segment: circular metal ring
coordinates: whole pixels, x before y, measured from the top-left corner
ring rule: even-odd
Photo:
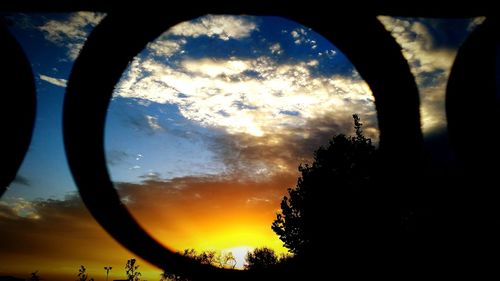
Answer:
[[[10,34],[5,26],[0,21],[0,54],[2,54],[2,66],[0,72],[0,84],[2,87],[2,106],[0,110],[0,119],[2,131],[5,133],[2,139],[4,150],[2,154],[4,164],[0,176],[0,198],[6,190],[9,184],[13,181],[29,147],[31,141],[36,109],[36,101],[35,86],[31,66],[22,49],[14,37]]]
[[[74,65],[68,85],[64,107],[64,139],[69,165],[83,201],[91,213],[104,229],[124,246],[142,258],[161,268],[193,280],[257,280],[253,272],[222,269],[199,264],[164,247],[146,233],[134,219],[120,200],[111,180],[106,165],[104,149],[104,132],[106,112],[115,86],[131,60],[149,43],[170,27],[180,22],[193,19],[206,13],[167,15],[135,13],[133,15],[119,14],[109,14],[92,32]],[[395,157],[401,148],[414,151],[421,143],[420,122],[418,104],[418,92],[407,63],[402,56],[398,45],[375,17],[366,17],[353,22],[349,19],[340,17],[323,18],[315,15],[308,17],[301,11],[281,13],[276,11],[275,15],[284,16],[314,29],[339,47],[353,63],[372,90],[376,100],[380,132],[380,145],[391,157]],[[259,276],[258,279],[273,280],[277,279],[272,272],[267,271],[265,276]],[[254,14],[268,14],[269,10],[249,9]],[[228,13],[237,14],[242,11],[224,10]],[[404,163],[413,160],[406,154]],[[405,138],[405,144],[401,143],[400,138]],[[402,121],[406,127],[400,127]]]

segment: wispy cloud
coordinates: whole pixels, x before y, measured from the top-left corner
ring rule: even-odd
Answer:
[[[303,61],[283,58],[275,55],[283,53],[283,48],[279,42],[266,41],[261,52],[253,57],[239,56],[195,58],[184,53],[185,46],[189,41],[188,37],[175,37],[172,28],[149,45],[147,51],[133,60],[115,90],[114,97],[129,98],[147,104],[154,103],[176,105],[180,115],[191,122],[213,130],[216,134],[202,138],[208,149],[214,152],[216,162],[225,164],[221,174],[230,175],[238,174],[241,178],[255,179],[294,172],[298,163],[307,161],[318,146],[324,144],[333,134],[352,133],[352,113],[359,113],[364,121],[366,134],[376,142],[378,137],[377,123],[373,97],[368,86],[355,71],[341,74],[325,74],[318,71],[323,61],[329,61],[311,50],[311,56]],[[197,26],[202,23],[216,30],[225,30],[228,25],[215,25],[223,20],[251,20],[248,16],[239,18],[222,16],[220,20],[214,21],[214,15],[189,23]],[[161,129],[161,115],[144,114],[140,126],[153,132]],[[305,28],[291,30],[297,38],[312,46],[316,43]],[[331,56],[342,56],[332,49]],[[213,33],[209,33],[220,40],[226,40]],[[176,32],[188,36],[195,34]],[[229,30],[221,33],[230,34]],[[288,36],[288,31],[281,33]]]
[[[395,38],[397,42],[401,45],[403,54],[410,64],[410,68],[415,77],[420,93],[422,126],[424,134],[428,134],[442,130],[446,127],[445,102],[446,83],[459,46],[458,44],[451,46],[440,46],[435,43],[436,39],[429,27],[437,23],[443,23],[444,27],[446,24],[445,20],[433,19],[412,19],[396,18],[385,16],[378,16],[379,19]],[[479,19],[473,19],[469,26],[474,26],[480,23]],[[465,35],[468,30],[464,30],[463,34]]]
[[[271,53],[279,55],[283,53],[283,50],[280,43],[276,43],[272,44],[269,48],[269,49],[271,52]]]
[[[469,24],[467,28],[468,31],[472,31],[473,30],[478,26],[480,25],[485,21],[486,17],[475,17],[477,18],[473,18],[471,22]]]
[[[47,82],[56,86],[63,87],[63,88],[67,86],[67,80],[65,79],[60,78],[56,78],[41,74],[39,74],[39,78],[42,80]]]
[[[298,45],[305,44],[309,45],[312,49],[316,49],[317,47],[317,42],[309,37],[308,31],[304,28],[296,28],[290,32],[290,34],[293,38],[294,39],[294,43]]]
[[[104,263],[120,269],[131,254],[115,241],[99,225],[91,216],[77,195],[67,196],[64,200],[47,200],[29,201],[19,198],[7,204],[4,197],[0,203],[0,226],[1,230],[0,251],[2,253],[3,273],[24,276],[35,269],[41,269],[41,275],[48,279],[62,280],[74,277],[75,266],[83,263],[92,271],[95,278],[105,279],[105,273],[100,270]],[[159,273],[156,269],[139,259],[143,274],[149,279],[156,278]],[[121,278],[118,273],[110,272],[110,278],[117,279]],[[98,248],[98,251],[90,250]]]
[[[172,35],[170,32],[166,32],[155,41],[149,43],[147,49],[152,54],[159,56],[163,58],[168,58],[174,54],[182,52],[182,48],[187,42],[185,38],[172,40],[168,38]]]
[[[289,174],[299,163],[308,161],[314,150],[325,142],[335,134],[352,132],[352,113],[359,113],[364,120],[366,134],[376,141],[378,134],[373,98],[367,85],[355,74],[351,76],[318,76],[313,74],[311,69],[317,67],[317,61],[293,63],[278,63],[269,57],[260,57],[253,59],[239,59],[235,58],[227,60],[189,59],[179,61],[175,69],[150,58],[141,59],[132,63],[131,67],[116,89],[115,96],[146,100],[156,103],[177,105],[181,116],[203,126],[212,128],[222,134],[203,137],[204,142],[215,155],[214,161],[224,164],[225,169],[219,172],[226,175],[239,175],[241,180],[263,178],[279,174]],[[142,127],[156,130],[161,128],[156,117],[146,115]],[[150,74],[145,77],[142,73]]]
[[[43,32],[46,39],[54,43],[67,48],[67,56],[72,60],[76,59],[90,31],[94,27],[104,18],[105,14],[92,12],[79,12],[71,14],[66,20],[49,20],[37,28]]]
[[[349,111],[361,114],[374,111],[373,98],[367,84],[357,76],[334,76],[326,77],[312,75],[310,68],[315,66],[317,62],[291,63],[285,64],[277,62],[268,57],[261,57],[254,59],[242,59],[234,58],[227,60],[195,59],[187,59],[179,62],[180,68],[174,68],[149,58],[133,62],[126,75],[116,87],[115,96],[144,99],[158,103],[165,103],[178,105],[181,113],[184,117],[202,124],[225,130],[228,134],[249,134],[255,136],[262,136],[284,130],[290,130],[295,127],[302,126],[306,121],[332,114],[334,115],[345,114],[345,107],[349,106]],[[142,73],[149,73],[144,78]]]
[[[201,36],[216,37],[223,40],[248,38],[252,32],[258,29],[257,24],[253,21],[251,17],[244,17],[225,15],[208,15],[192,21],[184,22],[172,27],[169,31],[171,34],[180,36],[197,37]]]
[[[190,177],[176,178],[169,181],[159,181],[151,178],[139,184],[123,183],[117,184],[117,188],[122,198],[128,198],[127,207],[146,229],[161,241],[178,249],[187,247],[221,249],[243,245],[280,247],[282,243],[269,227],[274,217],[282,196],[288,187],[295,182],[295,178],[279,176],[269,177],[262,181],[240,181],[236,178],[213,176]],[[150,216],[151,212],[158,215]]]
[[[126,161],[132,158],[132,155],[124,151],[120,150],[112,149],[114,150],[106,150],[106,160],[108,165],[117,165]]]
[[[26,178],[26,177],[19,174],[18,174],[13,181],[13,183],[22,184],[20,185],[30,186],[31,184],[28,178]]]
[[[127,125],[132,127],[135,130],[139,132],[143,132],[149,135],[153,135],[158,132],[163,132],[165,130],[160,123],[158,117],[143,113],[138,114],[123,114],[123,120]]]
[[[162,131],[163,129],[160,125],[158,119],[158,117],[150,116],[151,115],[146,115],[147,122],[150,128],[154,131]]]
[[[8,218],[17,217],[32,219],[37,219],[41,218],[36,209],[35,203],[27,200],[21,197],[16,198],[11,198],[7,200],[0,201],[0,207],[4,209],[0,214],[0,220],[3,216]]]
[[[151,178],[141,184],[116,184],[121,197],[127,202],[127,207],[146,230],[166,245],[177,250],[189,248],[220,250],[244,245],[280,247],[282,243],[269,227],[273,218],[282,193],[293,181],[274,178],[266,182],[256,183],[243,183],[217,177],[186,177],[167,182]],[[105,272],[101,270],[104,263],[120,269],[131,253],[112,239],[92,217],[76,194],[59,201],[53,199],[34,201],[18,200],[9,205],[0,200],[0,226],[2,230],[2,238],[0,244],[4,268],[29,272],[36,266],[43,269],[43,276],[54,274],[74,275],[76,265],[84,263],[90,269],[95,268],[94,277],[105,278]],[[149,279],[157,278],[159,271],[140,260],[142,273]],[[29,207],[37,217],[20,214],[20,209]],[[122,272],[110,273],[110,278],[119,279]],[[97,248],[99,251],[88,250]]]

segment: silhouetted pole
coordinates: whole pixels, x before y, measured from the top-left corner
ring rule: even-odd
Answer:
[[[110,266],[108,267],[104,267],[104,269],[105,269],[107,274],[106,277],[106,281],[108,281],[108,279],[109,271],[113,268]]]

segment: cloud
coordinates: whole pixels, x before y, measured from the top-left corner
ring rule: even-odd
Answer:
[[[130,126],[136,131],[140,132],[144,132],[148,135],[153,135],[159,132],[164,132],[166,131],[160,123],[158,117],[150,115],[144,112],[132,112],[128,113],[124,113],[121,117],[124,122],[129,126]]]
[[[245,134],[227,136],[223,135],[206,140],[209,149],[215,153],[214,161],[224,164],[225,169],[222,174],[231,177],[236,177],[241,181],[264,181],[269,177],[280,175],[289,175],[293,178],[297,176],[297,168],[300,163],[311,163],[313,153],[319,146],[326,145],[333,135],[341,133],[353,134],[351,111],[348,107],[341,110],[337,114],[307,121],[304,125],[287,131],[283,130],[264,138]],[[364,131],[367,136],[376,139],[378,135],[376,123],[376,112],[363,114]]]
[[[3,216],[7,218],[18,217],[33,219],[39,219],[40,217],[35,208],[35,204],[34,203],[23,198],[19,197],[20,198],[12,198],[7,201],[0,201],[0,206],[3,206],[4,211],[0,211],[0,218]]]
[[[219,171],[220,175],[237,175],[243,180],[254,180],[286,173],[294,173],[298,164],[309,161],[313,151],[326,142],[335,134],[352,132],[352,113],[359,113],[365,124],[365,131],[376,143],[378,138],[377,123],[373,97],[368,86],[355,71],[342,74],[328,74],[318,71],[324,59],[315,56],[301,61],[274,56],[284,51],[279,42],[267,42],[262,47],[266,52],[257,54],[253,57],[229,55],[225,57],[213,57],[197,58],[186,55],[184,48],[189,41],[187,37],[178,38],[179,34],[195,37],[197,33],[182,33],[174,28],[165,33],[149,45],[145,52],[133,60],[115,88],[114,99],[130,99],[147,104],[169,104],[178,108],[180,117],[190,123],[209,129],[213,133],[196,137],[215,155],[211,164],[219,166],[223,163],[224,168]],[[145,113],[139,118],[133,118],[138,128],[147,128],[150,133],[162,129],[169,133],[175,133],[178,128],[162,127],[162,114]],[[215,26],[221,21],[215,21],[213,16],[180,25],[194,24],[197,29],[204,22],[205,30],[209,27],[218,30],[224,29],[227,25]],[[291,34],[307,44],[317,44],[309,36],[308,29],[292,29]],[[336,51],[328,49],[326,57],[337,56]],[[238,16],[238,20],[248,20],[252,18]],[[222,16],[225,21],[237,18]],[[210,36],[221,39],[213,31]]]
[[[258,30],[258,26],[254,21],[252,17],[246,16],[215,15],[214,15],[208,15],[191,21],[183,22],[171,28],[168,32],[174,35],[188,37],[192,37],[196,38],[202,36],[215,37],[226,41],[230,39],[242,39],[250,36],[253,31]]]
[[[152,42],[148,43],[147,50],[151,53],[157,56],[164,58],[168,58],[174,54],[178,53],[182,51],[182,47],[187,43],[187,39],[179,39],[173,40],[168,38],[172,35],[171,32],[166,32],[161,35],[158,39]]]
[[[472,19],[467,28],[468,31],[472,31],[478,26],[482,24],[486,19],[486,17],[477,17]]]
[[[28,178],[26,178],[26,177],[19,174],[18,173],[13,181],[13,183],[22,184],[20,185],[30,186],[31,184]]]
[[[177,250],[189,248],[221,250],[241,246],[270,246],[279,249],[282,243],[272,231],[270,226],[282,196],[288,187],[294,184],[296,177],[277,176],[260,182],[239,182],[233,178],[211,177],[186,177],[163,182],[153,175],[140,184],[123,183],[116,185],[122,199],[126,199],[127,207],[142,226],[161,242]],[[10,270],[9,274],[22,276],[39,268],[42,277],[53,280],[66,280],[75,274],[79,265],[84,264],[95,279],[104,279],[103,264],[122,269],[126,259],[134,256],[118,244],[96,223],[82,203],[78,196],[71,195],[62,200],[46,200],[28,201],[20,199],[10,204],[0,201],[0,226],[2,237],[0,244],[3,261],[3,268]],[[160,272],[143,261],[139,260],[144,277],[150,279],[156,278]],[[25,208],[29,207],[36,216],[21,215],[19,205]],[[110,273],[112,279],[121,279],[123,273],[119,270]],[[66,277],[53,278],[52,275],[62,275]]]
[[[253,59],[231,58],[227,60],[201,59],[183,59],[178,62],[179,67],[170,67],[151,58],[135,59],[115,90],[115,96],[120,97],[142,99],[157,103],[177,105],[182,116],[189,120],[200,123],[205,126],[221,129],[230,134],[249,134],[255,136],[263,136],[285,130],[290,130],[303,125],[306,120],[321,118],[331,114],[337,114],[346,106],[350,107],[351,112],[365,113],[374,111],[373,98],[369,89],[365,82],[354,75],[349,77],[336,75],[326,77],[313,75],[310,68],[318,65],[316,61],[293,63],[279,63],[268,57],[263,56]]]
[[[303,28],[296,28],[290,32],[290,34],[294,40],[295,45],[303,45],[301,44],[309,45],[312,49],[316,49],[317,47],[317,42],[309,37],[309,34],[307,30]]]
[[[276,43],[272,44],[269,48],[269,50],[270,50],[272,54],[276,54],[279,55],[283,53],[283,50],[280,44],[281,43]]]
[[[408,61],[412,72],[415,77],[420,93],[422,127],[424,134],[429,135],[437,131],[445,129],[446,125],[445,106],[445,100],[446,84],[459,44],[454,45],[440,46],[436,42],[437,38],[432,34],[429,26],[438,23],[446,25],[445,20],[429,19],[408,19],[396,18],[385,16],[379,16],[378,18],[401,46],[403,55]],[[470,24],[474,25],[478,23],[478,19],[473,19]],[[463,30],[464,35],[468,30]]]
[[[43,25],[38,28],[45,32],[45,37],[49,40],[56,43],[61,43],[68,39],[76,39],[85,40],[87,36],[87,32],[82,28],[89,26],[95,26],[103,19],[104,15],[100,13],[84,12],[78,12],[73,14],[66,20],[51,20],[47,22]]]
[[[14,14],[7,14],[3,16],[7,19],[8,26],[9,25],[14,25],[22,29],[29,29],[36,28],[36,26],[31,15],[24,13],[16,13]]]
[[[105,14],[92,12],[78,12],[71,14],[66,20],[50,20],[39,26],[38,29],[44,33],[45,38],[51,42],[64,47],[67,48],[67,56],[72,60],[76,59],[88,35],[93,27],[94,27],[104,18]]]
[[[445,71],[448,74],[456,52],[456,49],[435,48],[433,42],[433,38],[427,26],[420,20],[406,20],[384,16],[380,16],[379,19],[395,38],[397,42],[401,45],[405,58],[410,62],[411,69],[417,78],[424,73],[432,72],[438,69]]]
[[[377,143],[378,133],[373,98],[367,85],[355,73],[351,76],[315,76],[310,70],[318,65],[316,60],[294,63],[278,63],[268,57],[259,57],[254,59],[242,59],[234,58],[227,60],[201,59],[185,59],[178,62],[179,67],[175,69],[149,58],[134,61],[123,79],[117,86],[115,92],[115,97],[141,99],[156,103],[177,105],[182,117],[218,132],[215,136],[202,136],[208,149],[214,152],[213,162],[223,163],[225,168],[219,172],[226,175],[237,174],[243,179],[254,179],[294,170],[299,163],[308,161],[316,148],[329,140],[336,133],[352,133],[352,113],[359,113],[366,125],[365,132]],[[140,126],[144,128],[156,129],[161,128],[156,117],[146,117]],[[290,142],[296,146],[289,146]]]
[[[163,59],[169,59],[171,56],[184,53],[183,47],[188,43],[188,39],[197,38],[201,36],[206,36],[210,38],[216,38],[225,41],[232,39],[240,40],[249,37],[251,33],[258,30],[258,26],[253,17],[247,16],[210,15],[209,15],[207,15],[194,20],[183,22],[174,26],[165,32],[153,42],[148,43],[147,48],[148,54]]]
[[[154,131],[161,131],[164,129],[159,125],[158,121],[158,117],[150,116],[151,115],[146,115],[147,122],[149,127]]]
[[[56,78],[48,76],[41,74],[39,74],[39,78],[42,80],[59,87],[63,87],[63,88],[67,86],[67,80],[65,79],[60,78]]]
[[[108,165],[117,165],[126,161],[129,159],[131,159],[132,155],[124,151],[120,150],[112,149],[114,150],[106,150],[106,160]]]
[[[279,175],[260,181],[241,181],[236,178],[215,176],[185,177],[159,181],[155,178],[149,178],[140,184],[124,183],[118,183],[117,188],[122,198],[127,198],[127,207],[148,232],[160,241],[177,249],[191,248],[206,249],[222,249],[245,245],[254,247],[267,245],[279,249],[282,243],[272,231],[270,227],[286,189],[295,183],[297,177],[286,175]]]
[[[19,198],[10,203],[6,203],[4,197],[0,203],[0,227],[1,231],[0,248],[2,255],[2,273],[7,273],[11,275],[26,276],[35,270],[39,270],[42,278],[49,280],[66,280],[74,277],[80,264],[84,264],[95,279],[106,279],[105,273],[102,269],[103,264],[112,266],[114,268],[122,268],[128,258],[133,257],[133,254],[127,251],[110,237],[97,223],[88,212],[78,196],[72,195],[62,200],[45,200],[29,201]],[[143,275],[148,275],[148,279],[156,278],[160,271],[139,259]],[[122,272],[118,271],[110,273],[109,279],[123,279]],[[22,214],[28,207],[33,215]]]

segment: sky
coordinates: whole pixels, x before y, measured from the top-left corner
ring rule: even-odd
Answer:
[[[351,114],[358,113],[363,121],[365,134],[378,143],[378,132],[374,100],[369,88],[346,57],[321,35],[298,23],[279,17],[209,15],[173,26],[151,43],[131,61],[115,88],[107,116],[105,147],[109,171],[123,202],[146,231],[163,244],[177,250],[192,248],[199,250],[233,251],[238,257],[238,266],[242,266],[244,252],[265,245],[281,253],[287,252],[270,227],[286,190],[296,184],[298,164],[311,162],[312,152],[336,134],[353,134]],[[36,269],[48,280],[61,280],[75,274],[82,263],[97,280],[105,279],[104,266],[114,266],[109,278],[123,279],[125,261],[134,255],[114,241],[92,218],[81,202],[67,165],[62,138],[62,108],[66,86],[72,65],[90,32],[106,15],[97,13],[80,12],[59,14],[7,14],[10,30],[22,46],[31,62],[37,90],[37,113],[32,143],[16,178],[0,201],[0,275],[27,276]],[[481,23],[481,19],[430,19],[381,17],[380,20],[401,46],[419,87],[421,103],[422,130],[427,140],[446,131],[444,97],[447,78],[457,50],[469,32]],[[139,259],[144,279],[159,280],[159,270]]]

